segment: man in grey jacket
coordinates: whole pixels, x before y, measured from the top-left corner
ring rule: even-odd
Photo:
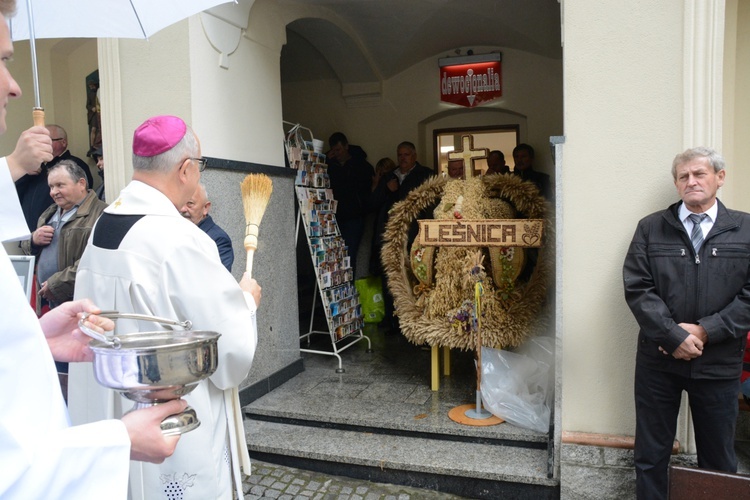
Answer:
[[[623,270],[625,298],[640,327],[635,374],[636,431],[635,444],[636,490],[639,499],[667,498],[667,474],[672,445],[674,440],[682,392],[687,391],[694,424],[699,467],[736,473],[737,463],[733,442],[738,409],[737,403],[743,351],[750,324],[750,215],[726,208],[715,196],[725,180],[724,159],[712,149],[702,147],[687,150],[675,157],[671,171],[681,201],[640,221],[628,251]]]
[[[51,308],[73,299],[77,266],[94,224],[107,205],[99,199],[94,191],[87,188],[85,173],[77,164],[70,160],[62,160],[49,169],[48,178],[50,193],[54,203],[44,211],[37,221],[37,227],[30,240],[23,241],[21,246],[25,253],[37,256],[37,275],[39,282],[39,295]],[[42,300],[38,300],[37,309],[39,315],[42,311]]]

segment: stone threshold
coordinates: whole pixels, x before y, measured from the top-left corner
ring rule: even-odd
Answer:
[[[634,436],[607,434],[562,431],[562,444],[569,444],[624,449],[634,449]],[[678,454],[680,447],[679,441],[675,439],[672,449],[672,454]]]

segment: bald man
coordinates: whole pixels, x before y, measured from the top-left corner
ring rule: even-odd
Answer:
[[[460,180],[464,179],[464,161],[461,159],[449,160],[447,169],[448,175],[451,179],[456,179]]]
[[[216,243],[222,263],[230,273],[234,260],[234,254],[231,239],[225,231],[213,221],[212,217],[208,214],[211,206],[211,202],[208,198],[205,186],[201,182],[196,190],[190,199],[180,210],[182,216],[189,219],[210,236]]]

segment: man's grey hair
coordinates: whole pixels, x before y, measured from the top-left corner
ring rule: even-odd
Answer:
[[[72,160],[61,160],[48,169],[48,173],[58,169],[64,169],[70,176],[74,183],[77,183],[81,178],[87,181],[87,177],[83,169],[76,163]]]
[[[165,174],[170,172],[174,167],[181,164],[185,159],[198,156],[198,143],[194,132],[191,127],[187,126],[185,135],[174,147],[158,155],[150,157],[144,157],[133,154],[133,167],[135,171],[156,172]]]
[[[403,148],[407,148],[411,150],[412,152],[416,153],[417,151],[416,146],[411,142],[407,141],[403,141],[397,146],[397,150]]]
[[[706,158],[711,166],[713,167],[715,173],[717,173],[725,168],[725,162],[723,157],[718,152],[711,148],[705,147],[696,147],[687,150],[675,156],[672,166],[672,174],[675,181],[677,177],[677,167],[690,162],[696,159],[702,158]]]
[[[199,182],[198,187],[198,189],[200,189],[205,200],[207,202],[209,201],[206,186],[201,182]]]
[[[15,12],[16,8],[16,0],[0,0],[0,14],[7,18],[12,16]]]

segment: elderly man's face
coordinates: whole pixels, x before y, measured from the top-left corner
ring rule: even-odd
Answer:
[[[9,99],[21,97],[21,89],[10,73],[7,64],[13,55],[13,47],[10,39],[8,26],[4,16],[0,15],[0,111],[0,135],[6,131],[6,109]]]
[[[407,172],[411,170],[414,166],[416,164],[417,158],[416,152],[411,149],[411,147],[403,146],[397,149],[398,165],[402,172]]]
[[[55,204],[59,206],[63,211],[67,211],[73,208],[77,204],[83,201],[87,192],[87,181],[84,177],[75,182],[69,172],[63,167],[58,167],[49,172],[48,179],[48,184],[50,188],[50,194]]]
[[[50,133],[50,135],[52,142],[52,146],[53,150],[52,153],[55,157],[59,156],[67,150],[67,140],[64,136],[63,131],[56,127],[46,127]]]
[[[452,160],[448,162],[448,174],[450,178],[457,179],[463,179],[464,175],[464,167],[463,160]]]
[[[718,189],[724,184],[725,171],[721,170],[717,173],[706,158],[697,158],[689,162],[676,167],[675,185],[679,195],[687,208],[694,213],[703,213],[714,204]]]
[[[67,140],[61,137],[57,137],[52,139],[53,156],[58,157],[66,151],[67,147]]]
[[[210,202],[206,198],[204,190],[200,185],[188,202],[179,210],[182,216],[191,220],[195,224],[199,224],[208,214],[210,206]]]

